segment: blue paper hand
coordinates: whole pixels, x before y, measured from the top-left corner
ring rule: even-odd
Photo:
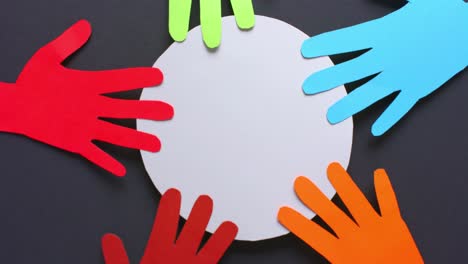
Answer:
[[[351,27],[319,35],[305,41],[302,48],[303,57],[310,58],[368,49],[371,49],[357,58],[313,74],[304,82],[303,89],[306,94],[315,94],[329,90],[345,83],[353,82],[378,73],[376,77],[352,92],[329,109],[327,117],[330,123],[338,123],[365,109],[374,103],[399,90],[398,96],[374,124],[372,128],[373,135],[378,136],[383,134],[402,118],[419,100],[433,92],[458,73],[466,68],[468,64],[468,4],[461,0],[413,0],[396,12],[379,19]]]

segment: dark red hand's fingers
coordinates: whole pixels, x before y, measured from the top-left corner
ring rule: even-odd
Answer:
[[[109,122],[98,120],[97,125],[95,129],[93,139],[124,147],[141,150],[156,152],[160,150],[161,144],[159,140],[156,136],[138,131],[133,129],[109,123]]]
[[[119,162],[111,156],[90,142],[90,143],[82,147],[80,154],[87,159],[92,162],[117,176],[121,177],[125,175],[126,171],[125,167]]]
[[[215,232],[210,238],[205,245],[199,252],[198,256],[201,260],[201,263],[212,264],[218,263],[234,240],[237,234],[238,230],[237,226],[231,222],[224,222]]]
[[[213,203],[210,197],[206,196],[200,196],[195,203],[181,233],[178,238],[176,242],[177,247],[183,250],[188,255],[195,255],[199,248],[202,239],[211,216],[213,207]]]
[[[111,234],[106,234],[102,239],[102,250],[106,264],[129,264],[129,260],[124,246],[122,241],[117,235]]]
[[[119,92],[139,89],[156,86],[161,84],[163,80],[163,74],[159,69],[148,67],[140,67],[134,68],[113,70],[97,71],[84,71],[74,70],[73,72],[77,79],[85,78],[90,85],[89,88],[97,93],[102,94],[114,93]]]
[[[150,101],[128,100],[124,100],[105,98],[99,102],[99,107],[98,109],[100,112],[99,116],[103,117],[112,118],[120,118],[124,119],[129,118],[135,118],[153,120],[160,121],[171,120],[174,114],[174,110],[172,106],[166,103],[158,101]]]
[[[88,40],[90,36],[92,31],[91,26],[89,22],[85,20],[80,20],[68,29],[57,38],[49,43],[45,46],[40,49],[36,54],[42,59],[49,60],[53,62],[60,63],[84,45]]]
[[[157,213],[147,246],[144,255],[142,263],[151,263],[151,260],[156,258],[160,259],[164,259],[164,255],[170,247],[174,245],[175,239],[177,234],[181,202],[181,196],[180,192],[174,189],[169,189],[162,197],[158,208]],[[171,261],[167,259],[167,263],[171,263]]]

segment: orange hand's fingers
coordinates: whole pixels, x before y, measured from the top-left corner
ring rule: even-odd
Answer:
[[[218,263],[234,240],[237,234],[238,230],[237,226],[231,222],[223,222],[213,234],[204,246],[199,252],[198,256],[202,261],[204,263]]]
[[[289,230],[326,258],[329,260],[334,258],[334,254],[340,254],[339,244],[339,240],[331,234],[325,230],[317,224],[306,218],[296,211],[288,207],[284,207],[279,210],[278,217],[279,222]]]
[[[102,250],[106,264],[128,264],[130,263],[124,246],[122,241],[117,235],[113,234],[106,234],[102,239]]]
[[[85,20],[80,20],[68,29],[58,37],[39,50],[36,55],[38,55],[42,58],[47,59],[51,59],[56,62],[60,63],[84,45],[88,40],[91,34],[91,26],[89,22]]]
[[[400,217],[400,211],[397,199],[394,191],[392,187],[391,183],[385,170],[380,169],[375,171],[374,176],[375,185],[376,193],[381,213],[383,217]]]
[[[88,84],[83,86],[88,87],[97,93],[103,94],[134,90],[150,87],[153,87],[161,84],[163,80],[163,74],[159,69],[150,67],[136,67],[136,68],[96,71],[91,71],[71,70],[77,81],[85,80]]]
[[[98,120],[96,128],[94,132],[93,139],[105,142],[124,147],[141,150],[156,152],[160,150],[161,146],[160,140],[156,136],[129,128],[113,124],[102,120]]]
[[[371,224],[378,216],[378,215],[358,187],[354,182],[350,176],[346,171],[339,163],[334,163],[329,166],[328,171],[328,176],[330,181],[335,188],[339,196],[343,201],[346,206],[358,224],[359,225],[364,225]]]
[[[170,247],[174,245],[178,228],[181,200],[181,196],[180,192],[174,189],[170,189],[162,196],[154,223],[144,255],[143,260],[152,259],[156,259],[152,256],[157,256],[165,253]]]
[[[195,203],[187,220],[176,242],[177,246],[183,249],[188,254],[193,255],[197,252],[199,248],[204,234],[212,213],[213,205],[211,198],[205,195],[206,196],[200,196]]]
[[[99,105],[98,108],[100,117],[113,118],[125,119],[129,118],[134,119],[134,118],[151,120],[160,121],[170,120],[174,114],[174,110],[172,106],[164,102],[158,101],[151,101],[129,100],[122,100],[110,98],[104,98],[99,101]]]
[[[81,155],[93,163],[110,172],[117,176],[122,177],[125,175],[126,171],[125,167],[119,162],[110,155],[91,143],[84,146],[80,152]]]
[[[331,201],[324,195],[318,187],[305,177],[298,177],[295,182],[295,189],[297,194],[303,203],[325,221],[336,233],[338,237],[343,236],[353,231],[357,228],[356,224],[342,211]]]

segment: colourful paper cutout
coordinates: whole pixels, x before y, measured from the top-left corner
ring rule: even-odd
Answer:
[[[212,48],[216,48],[220,45],[222,32],[221,19],[222,15],[221,0],[200,0],[200,20],[202,28],[203,39],[207,47]],[[171,36],[175,41],[180,42],[184,41],[186,39],[189,29],[191,7],[192,1],[190,0],[169,0],[169,31]],[[255,15],[252,0],[231,0],[231,4],[235,15],[238,27],[244,30],[253,28],[255,23]]]
[[[282,236],[290,232],[276,220],[277,209],[286,204],[302,209],[300,212],[312,218],[314,214],[297,199],[296,195],[287,188],[299,174],[313,175],[314,181],[329,198],[335,196],[335,191],[327,179],[326,169],[331,162],[338,161],[344,165],[348,164],[351,154],[353,138],[353,120],[348,120],[337,125],[331,125],[326,118],[326,111],[333,103],[347,94],[344,86],[316,96],[304,96],[301,92],[301,84],[308,75],[334,65],[327,56],[307,61],[297,54],[301,44],[310,37],[293,26],[277,19],[263,16],[256,16],[255,30],[244,32],[238,30],[234,16],[222,17],[224,43],[216,52],[211,52],[203,45],[200,26],[191,30],[185,43],[174,43],[161,55],[153,66],[165,70],[165,80],[159,89],[144,89],[141,96],[142,101],[160,99],[171,103],[177,111],[177,117],[167,123],[137,120],[137,130],[157,135],[164,140],[165,151],[158,153],[141,152],[146,170],[156,188],[163,194],[169,187],[179,189],[187,198],[182,203],[182,217],[187,218],[196,197],[207,193],[216,203],[217,209],[213,214],[206,231],[213,232],[226,219],[233,220],[240,229],[236,240],[257,241]],[[196,67],[187,67],[187,61],[197,61]],[[268,188],[264,188],[266,176],[268,180]],[[288,69],[288,74],[284,74],[284,69]],[[269,43],[267,50],[264,43]]]
[[[211,264],[218,263],[235,238],[238,230],[236,225],[231,222],[225,222],[221,224],[217,230],[210,238],[200,250],[199,249],[207,225],[210,219],[213,208],[213,203],[210,197],[206,196],[200,196],[197,200],[184,227],[176,240],[178,228],[181,199],[181,193],[174,189],[170,189],[162,196],[154,223],[144,255],[140,263],[145,264],[170,263],[179,264]],[[117,236],[113,234],[106,234],[102,239],[102,249],[106,264],[130,264],[125,248],[121,239]]]
[[[332,163],[328,169],[328,176],[335,189],[354,219],[349,217],[335,205],[308,179],[300,176],[295,183],[295,190],[299,198],[312,210],[317,213],[336,234],[335,236],[293,209],[286,207],[281,208],[278,214],[279,221],[292,232],[316,250],[332,263],[358,263],[365,264],[424,263],[411,234],[401,216],[396,197],[386,172],[382,169],[375,171],[375,187],[381,215],[377,213],[343,167],[337,163]]]
[[[65,68],[61,63],[69,56],[86,43],[91,33],[91,26],[87,21],[81,20],[67,30],[59,37],[37,51],[28,62],[14,84],[1,83],[0,96],[0,114],[2,118],[0,125],[0,131],[20,134],[64,150],[79,154],[96,164],[118,176],[123,176],[126,170],[124,166],[108,154],[93,144],[93,140],[103,141],[125,147],[157,152],[160,148],[160,142],[155,136],[112,124],[99,118],[139,118],[155,120],[166,120],[172,118],[173,110],[171,106],[165,103],[157,101],[143,101],[114,99],[104,96],[105,94],[159,85],[164,77],[158,69],[150,68],[137,68],[103,71],[84,71]]]
[[[219,46],[221,41],[222,32],[221,19],[222,15],[221,8],[221,0],[200,0],[200,20],[202,33],[205,44],[210,48],[215,48]]]
[[[190,19],[191,8],[192,4],[192,0],[169,0],[169,32],[172,38],[177,42],[181,42],[185,40],[188,32]]]
[[[376,74],[380,74],[354,91],[331,107],[328,112],[328,118],[331,123],[338,123],[352,116],[392,93],[399,91],[398,96],[374,124],[372,128],[373,135],[378,136],[382,135],[394,125],[422,98],[428,95],[437,89],[459,72],[466,68],[468,60],[468,6],[464,0],[427,0],[425,1],[411,1],[398,11],[379,19],[355,26],[319,35],[304,42],[302,49],[303,57],[310,58],[367,49],[372,49],[357,58],[311,75],[303,84],[303,89],[306,94],[314,94],[326,91],[344,83],[349,83]]]

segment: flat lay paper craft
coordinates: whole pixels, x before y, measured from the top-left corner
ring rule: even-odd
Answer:
[[[221,0],[200,0],[200,19],[203,39],[208,48],[216,48],[221,44],[222,28],[222,15]],[[169,0],[169,30],[170,34],[175,41],[181,42],[186,39],[189,29],[190,16],[192,3],[192,0]],[[255,23],[255,18],[252,0],[230,0],[236,19],[238,28],[245,30],[253,28]]]
[[[155,136],[112,124],[98,118],[139,118],[155,120],[167,120],[173,117],[173,110],[171,106],[159,101],[143,101],[114,99],[103,95],[105,94],[137,89],[145,87],[159,85],[164,77],[158,69],[150,68],[136,68],[101,71],[85,71],[69,69],[61,65],[64,60],[86,43],[91,34],[91,26],[87,21],[81,20],[67,30],[59,37],[37,51],[28,62],[14,84],[6,83],[0,83],[0,114],[1,118],[0,131],[23,135],[61,149],[81,155],[90,161],[118,176],[123,176],[126,170],[124,166],[108,154],[96,146],[92,141],[97,140],[125,147],[145,150],[155,152],[160,150],[160,141]]]
[[[300,176],[295,183],[295,190],[300,199],[312,210],[317,213],[336,234],[335,236],[293,209],[286,207],[281,208],[278,214],[279,221],[286,227],[316,250],[332,263],[357,263],[368,264],[379,263],[383,264],[404,263],[409,263],[413,264],[424,263],[410,232],[401,216],[397,200],[391,184],[385,171],[381,169],[375,172],[375,187],[380,210],[380,215],[376,212],[342,166],[337,163],[329,165],[328,173],[329,178],[346,207],[350,212],[354,220],[349,217],[335,205],[308,179]]]
[[[311,73],[333,65],[330,59],[325,57],[309,60],[303,58],[300,54],[300,48],[307,35],[287,23],[268,17],[256,16],[256,27],[250,31],[242,31],[237,28],[235,17],[223,17],[223,45],[215,51],[208,51],[201,40],[200,27],[193,29],[185,42],[172,44],[154,64],[165,72],[165,80],[160,89],[144,89],[141,100],[153,100],[157,98],[170,102],[177,111],[174,120],[162,123],[145,120],[137,120],[137,129],[149,133],[157,133],[166,146],[157,156],[142,150],[145,167],[157,189],[162,193],[171,188],[178,188],[184,195],[181,214],[185,219],[189,214],[192,204],[199,195],[208,194],[216,203],[217,207],[207,228],[208,232],[214,232],[217,226],[228,218],[239,226],[238,240],[255,241],[281,236],[289,232],[275,220],[279,208],[285,204],[292,204],[302,209],[303,214],[313,217],[313,213],[304,206],[290,190],[297,175],[314,175],[314,180],[326,195],[331,198],[335,193],[326,176],[326,167],[336,159],[344,165],[348,164],[351,152],[353,127],[352,119],[332,127],[326,119],[325,114],[332,102],[346,95],[344,87],[316,96],[304,96],[301,87],[302,82]],[[197,62],[193,66],[186,62]]]
[[[462,0],[431,0],[421,1],[413,0],[399,10],[382,18],[358,25],[318,35],[304,42],[302,53],[305,58],[312,58],[367,49],[371,49],[357,58],[313,74],[303,83],[303,89],[306,94],[316,94],[332,89],[337,86],[355,81],[377,74],[377,76],[352,92],[329,109],[328,118],[331,123],[338,123],[352,116],[392,93],[399,92],[397,97],[371,128],[374,136],[382,135],[393,126],[422,98],[430,94],[458,73],[466,68],[468,64],[468,4]]]
[[[177,239],[180,206],[181,202],[181,195],[179,191],[171,189],[162,196],[154,223],[144,255],[140,263],[145,264],[173,263],[176,264],[213,264],[218,263],[228,248],[234,240],[237,233],[237,229],[236,225],[230,222],[225,222],[221,224],[217,230],[210,238],[200,250],[199,248],[213,209],[213,202],[209,196],[202,196],[198,198],[183,229]],[[130,263],[122,240],[114,234],[106,234],[102,239],[102,250],[106,264],[128,264]]]

